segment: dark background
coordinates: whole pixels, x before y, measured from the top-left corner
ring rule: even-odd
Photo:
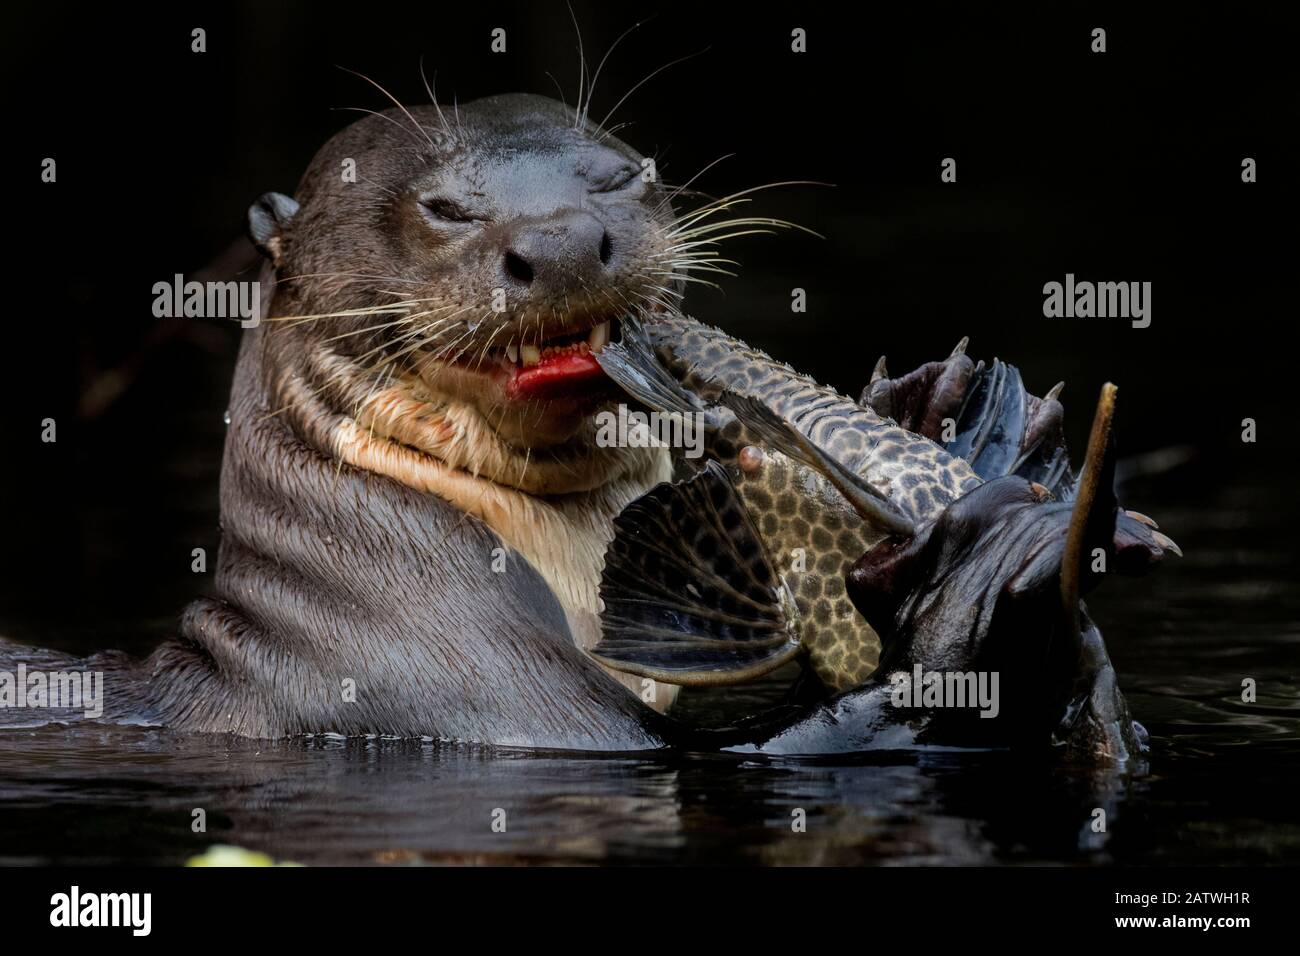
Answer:
[[[895,373],[944,354],[966,333],[974,356],[1013,360],[1039,394],[1060,379],[1077,449],[1102,380],[1120,384],[1122,451],[1194,446],[1198,464],[1178,477],[1184,493],[1212,498],[1231,483],[1280,475],[1275,493],[1291,496],[1295,418],[1293,355],[1297,106],[1292,29],[1254,7],[1137,17],[1121,12],[952,14],[926,5],[913,19],[837,5],[573,4],[592,67],[621,31],[652,14],[606,63],[591,111],[598,118],[643,77],[672,60],[700,53],[652,78],[619,109],[620,137],[658,160],[663,178],[678,184],[727,154],[694,185],[715,196],[775,180],[820,180],[834,187],[792,186],[758,194],[752,212],[792,219],[822,233],[740,239],[727,250],[744,268],[718,292],[694,289],[686,308],[855,396],[883,351]],[[444,102],[515,90],[557,95],[556,80],[572,103],[579,73],[574,26],[563,2],[523,4],[252,3],[82,10],[53,2],[7,8],[3,44],[7,96],[8,274],[4,345],[3,544],[0,554],[0,633],[48,645],[144,649],[170,627],[185,600],[205,584],[189,567],[194,546],[215,557],[222,416],[239,333],[232,325],[152,318],[152,283],[195,274],[232,249],[249,203],[265,190],[291,191],[317,147],[360,113],[388,106],[379,91],[338,67],[364,72],[405,102],[424,102],[421,56]],[[1153,282],[1153,325],[1138,331],[1122,320],[1045,320],[1041,286],[1070,272],[1082,279]],[[790,53],[791,27],[808,29],[809,53]],[[1259,444],[1240,443],[1240,420],[1258,419]],[[808,314],[789,313],[793,286],[808,290]],[[1108,29],[1108,53],[1089,52],[1092,27]],[[58,183],[38,181],[44,156],[58,160]],[[1257,159],[1259,183],[1240,182],[1242,157]],[[958,183],[940,183],[939,162],[957,158]],[[489,52],[490,30],[507,29],[508,53]],[[193,27],[207,29],[207,53],[189,52]],[[39,441],[43,418],[58,420],[57,444]]]

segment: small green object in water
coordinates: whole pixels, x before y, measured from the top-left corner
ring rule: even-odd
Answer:
[[[235,846],[218,844],[210,847],[203,853],[187,860],[185,866],[190,867],[250,867],[299,866],[300,864],[288,862],[276,863],[269,855]]]

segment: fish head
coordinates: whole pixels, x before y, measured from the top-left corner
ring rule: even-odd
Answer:
[[[1067,548],[1072,505],[1052,499],[1040,485],[1013,475],[985,483],[959,499],[910,538],[889,537],[860,558],[849,571],[846,588],[853,603],[882,638],[880,682],[898,674],[974,675],[997,699],[954,707],[949,700],[927,711],[926,733],[950,743],[1064,748],[1071,752],[1122,759],[1145,749],[1145,735],[1130,717],[1099,631],[1081,606],[1074,615],[1062,603],[1061,567]],[[1134,563],[1132,553],[1121,559],[1115,548],[1158,547],[1134,521],[1118,519],[1110,561]],[[1101,574],[1087,574],[1084,590],[1095,585]]]

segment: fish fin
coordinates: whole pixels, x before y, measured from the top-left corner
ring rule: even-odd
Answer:
[[[794,597],[779,573],[725,470],[713,460],[690,479],[659,485],[627,506],[614,521],[615,538],[607,550],[600,588],[602,637],[591,653],[610,668],[678,685],[703,686],[745,682],[779,667],[800,653],[798,616]]]
[[[665,413],[692,414],[703,411],[703,405],[667,370],[659,359],[640,321],[630,315],[620,319],[621,335],[619,341],[608,343],[594,356],[604,372],[632,397],[653,410]]]
[[[752,438],[822,474],[843,496],[864,520],[892,534],[911,535],[915,528],[913,521],[877,489],[856,473],[828,454],[794,426],[757,399],[731,391],[724,391],[719,398],[720,403],[731,409],[742,422]]]
[[[956,423],[956,436],[949,451],[965,459],[980,476],[986,480],[1014,473],[1014,467],[1021,455],[1027,416],[1027,396],[1018,369],[995,358],[991,365],[977,370],[973,376],[962,412]]]
[[[966,460],[977,474],[987,481],[1007,475],[1017,475],[1045,486],[1060,500],[1069,499],[1074,484],[1063,433],[1064,409],[1058,399],[1063,384],[1055,386],[1042,399],[1026,390],[1017,367],[996,359],[991,364],[975,363],[966,355],[964,338],[945,361],[927,363],[899,378],[889,378],[882,359],[877,365],[871,381],[861,396],[861,404],[897,421],[899,425],[942,444],[948,452]],[[952,440],[945,439],[946,424],[951,430]]]

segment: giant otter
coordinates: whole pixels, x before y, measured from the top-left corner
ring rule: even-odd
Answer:
[[[577,126],[573,111],[540,96],[512,95],[479,100],[446,117],[437,106],[395,109],[361,119],[328,141],[311,163],[293,198],[270,193],[250,211],[250,233],[268,260],[262,276],[269,320],[245,334],[233,387],[221,490],[222,543],[216,575],[217,596],[189,606],[178,637],[151,658],[149,701],[169,726],[267,736],[307,731],[404,734],[543,747],[634,749],[660,745],[653,712],[581,653],[598,635],[596,598],[602,553],[619,509],[670,473],[665,449],[596,447],[593,412],[613,394],[593,358],[620,312],[670,295],[661,256],[670,245],[671,205],[628,145]]]
[[[244,333],[230,399],[220,498],[222,538],[213,595],[190,604],[175,635],[139,665],[109,653],[76,665],[105,671],[105,718],[141,717],[178,729],[270,737],[310,732],[407,735],[535,747],[630,750],[662,746],[662,723],[639,679],[615,677],[583,653],[599,637],[597,592],[603,552],[619,509],[671,474],[666,448],[597,447],[594,413],[618,394],[593,359],[621,312],[674,303],[680,292],[669,259],[675,217],[667,195],[632,149],[546,97],[507,94],[446,111],[434,105],[371,114],[336,134],[315,156],[292,197],[268,193],[249,210],[250,236],[267,258],[261,274],[264,321]],[[53,670],[73,662],[0,642],[0,673],[24,661]],[[664,686],[652,701],[662,709],[674,689]]]
[[[624,316],[674,312],[681,295],[685,227],[638,154],[558,102],[514,94],[467,103],[449,118],[436,105],[374,113],[338,133],[314,157],[293,198],[269,192],[250,209],[250,235],[267,260],[261,272],[266,319],[244,334],[232,389],[221,481],[222,540],[213,595],[187,607],[178,633],[139,665],[108,653],[79,664],[106,671],[105,717],[145,719],[183,730],[271,737],[302,733],[405,735],[528,747],[630,751],[681,743],[717,747],[734,737],[690,734],[659,714],[676,689],[605,669],[586,653],[601,637],[601,570],[620,510],[673,477],[673,463],[664,447],[601,447],[594,414],[621,396],[596,359]],[[1024,525],[1046,542],[1069,515],[1044,513]],[[916,633],[959,649],[971,644],[959,630],[931,634],[921,625]],[[902,660],[915,635],[910,629],[884,652]],[[1008,558],[988,579],[995,588],[1019,563]],[[774,739],[768,724],[742,728],[751,740]],[[31,659],[52,670],[69,662],[43,653]],[[1001,506],[979,512],[987,526],[1003,520]],[[823,727],[821,708],[792,725]],[[928,533],[937,542],[950,534],[942,517]],[[20,653],[0,645],[0,670]],[[850,593],[859,609],[876,598]],[[1055,720],[1035,724],[1045,738]],[[958,607],[969,592],[945,598]]]

